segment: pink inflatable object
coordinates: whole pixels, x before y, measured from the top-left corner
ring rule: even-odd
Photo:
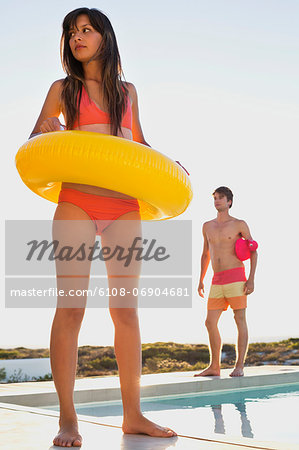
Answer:
[[[177,163],[184,169],[186,173],[190,176],[190,174],[185,168],[179,161],[174,161]]]
[[[258,247],[258,245],[256,241],[252,240],[248,240],[241,238],[236,241],[235,246],[235,251],[238,258],[242,261],[249,259],[252,251],[255,251]]]

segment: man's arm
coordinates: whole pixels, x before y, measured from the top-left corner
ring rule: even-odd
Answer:
[[[251,294],[254,290],[254,281],[255,273],[257,265],[257,252],[256,250],[251,252],[250,261],[250,273],[247,281],[245,285],[244,290],[245,294]],[[240,232],[242,236],[243,237],[248,240],[252,240],[252,237],[248,226],[246,222],[244,221],[240,221]]]
[[[204,297],[203,292],[204,294],[204,286],[203,281],[209,265],[210,259],[209,245],[206,233],[206,224],[204,224],[202,230],[204,239],[204,243],[202,255],[201,260],[201,268],[200,279],[198,288],[198,292],[201,297]]]

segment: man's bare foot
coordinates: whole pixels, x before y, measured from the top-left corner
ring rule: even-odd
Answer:
[[[77,422],[69,422],[62,425],[60,425],[60,428],[58,433],[53,440],[53,444],[56,446],[67,447],[81,447],[82,445],[82,437],[80,434],[79,435]]]
[[[146,418],[141,414],[135,418],[129,419],[124,420],[122,427],[123,432],[127,434],[145,434],[154,437],[162,437],[167,438],[177,436],[175,432],[169,428],[160,426],[151,421]]]
[[[213,369],[212,367],[208,367],[208,368],[198,374],[195,374],[194,377],[203,376],[220,376],[220,368],[218,369]]]
[[[240,377],[244,376],[244,373],[243,368],[240,368],[236,367],[230,375],[232,377]]]

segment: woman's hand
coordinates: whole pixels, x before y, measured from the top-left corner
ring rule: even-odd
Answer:
[[[40,131],[43,133],[58,131],[60,131],[62,126],[58,118],[56,117],[50,117],[43,121],[40,127]]]

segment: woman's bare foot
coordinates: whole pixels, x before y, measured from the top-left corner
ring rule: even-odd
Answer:
[[[236,367],[230,375],[232,377],[239,377],[244,376],[244,372],[242,367]]]
[[[211,367],[206,368],[204,371],[194,375],[195,377],[200,376],[220,376],[220,367],[218,370],[217,368],[215,369]]]
[[[122,429],[124,433],[129,434],[145,434],[154,437],[162,437],[167,438],[177,436],[177,433],[167,427],[163,427],[156,424],[147,419],[141,414],[136,417],[129,419],[124,419]]]
[[[66,422],[64,423],[60,422],[60,428],[58,433],[53,440],[53,444],[56,446],[67,447],[81,447],[82,445],[82,436],[79,434],[78,429],[78,425],[76,421],[75,422],[71,421],[73,422]]]

